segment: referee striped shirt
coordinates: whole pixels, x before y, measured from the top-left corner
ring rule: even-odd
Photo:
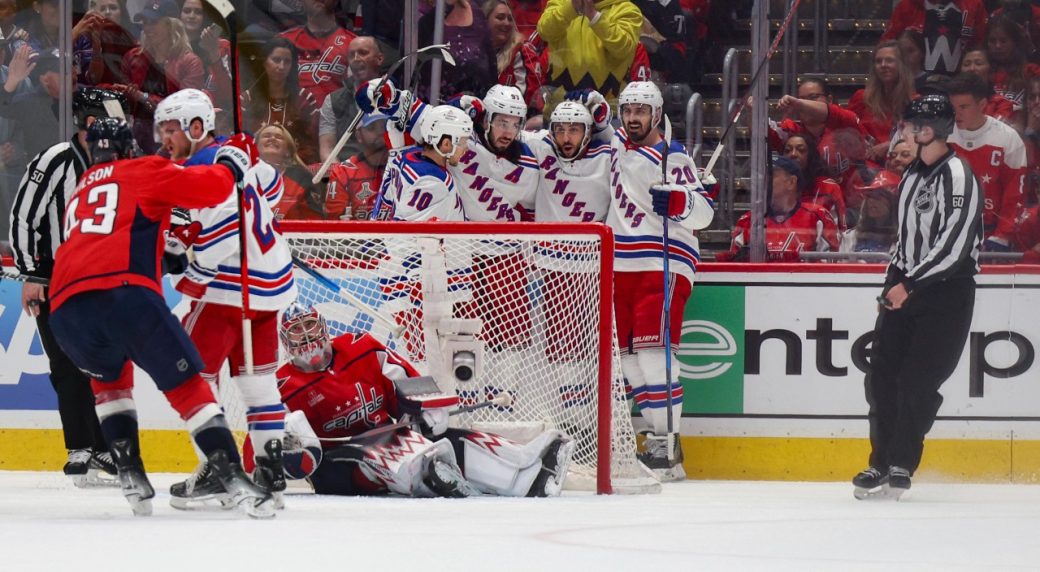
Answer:
[[[919,289],[957,275],[973,275],[979,271],[978,258],[983,238],[982,214],[984,209],[984,198],[979,185],[967,162],[957,156],[951,150],[929,167],[919,160],[913,162],[906,170],[899,186],[899,226],[896,250],[889,269],[890,278],[894,273],[908,290]]]
[[[79,179],[89,166],[87,155],[77,136],[70,141],[54,145],[34,157],[28,166],[18,188],[11,214],[11,244],[16,265],[21,273],[38,277],[49,278],[53,269],[55,254],[63,239],[63,227],[66,202],[74,193]]]

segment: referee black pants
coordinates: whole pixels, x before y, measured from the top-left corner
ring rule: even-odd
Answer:
[[[899,310],[882,309],[877,318],[871,352],[871,365],[865,381],[871,444],[870,465],[885,471],[889,465],[903,467],[913,473],[920,464],[925,437],[932,426],[943,399],[938,390],[956,368],[968,336],[974,305],[975,283],[973,277],[954,277],[929,287],[924,291],[915,292]]]
[[[92,448],[99,451],[108,451],[101,431],[95,408],[95,400],[89,378],[76,367],[60,347],[49,325],[50,309],[49,301],[40,304],[40,313],[36,320],[42,344],[49,361],[51,383],[57,395],[59,416],[60,416],[66,449],[81,449]]]

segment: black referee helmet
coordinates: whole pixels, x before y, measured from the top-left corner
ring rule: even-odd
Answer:
[[[105,106],[106,101],[115,101],[122,108],[125,118],[128,110],[126,98],[123,94],[115,91],[91,86],[78,88],[74,93],[72,102],[74,126],[81,131],[87,129],[87,118],[92,116],[96,118],[111,117]]]
[[[904,121],[916,126],[922,126],[932,127],[935,137],[945,139],[952,133],[955,119],[954,108],[945,94],[932,93],[913,100],[908,104],[903,116]]]

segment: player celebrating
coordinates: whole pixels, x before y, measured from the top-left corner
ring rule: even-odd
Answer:
[[[683,310],[691,291],[696,264],[699,259],[698,240],[691,231],[708,227],[714,215],[714,205],[706,195],[695,173],[696,168],[681,143],[664,141],[657,128],[662,118],[663,97],[653,82],[631,82],[621,93],[618,100],[623,126],[615,132],[612,143],[614,152],[614,189],[607,223],[614,231],[616,240],[615,275],[615,309],[619,342],[622,350],[622,369],[642,414],[652,427],[642,460],[664,480],[685,479],[678,435],[670,437],[668,423],[667,407],[673,407],[673,416],[677,421],[681,416],[682,388],[677,379],[678,368],[673,368],[672,395],[666,395],[665,351],[674,352],[680,339]],[[669,301],[664,300],[663,246],[663,220],[665,216],[678,225],[670,234],[669,255],[671,271]],[[664,348],[663,315],[665,308],[670,308],[672,348]],[[662,161],[667,146],[667,183],[662,183]],[[675,442],[675,449],[669,450],[668,441]]]
[[[441,394],[430,378],[419,378],[416,369],[368,335],[345,334],[330,340],[324,318],[313,309],[294,305],[283,317],[280,338],[291,361],[279,370],[283,400],[291,411],[288,439],[294,443],[285,452],[287,474],[295,478],[308,477],[317,493],[357,495],[395,493],[404,495],[461,497],[484,493],[505,496],[559,496],[575,444],[557,430],[546,431],[524,446],[498,436],[470,430],[448,429],[449,408],[458,404],[458,396]],[[422,434],[399,422],[406,416],[421,420]],[[464,477],[457,467],[465,466]],[[317,446],[324,439],[324,451]],[[351,438],[347,444],[336,443]]]
[[[449,106],[437,106],[424,112],[422,121],[420,145],[400,151],[388,165],[381,187],[382,196],[391,213],[390,218],[394,220],[420,221],[427,220],[460,221],[466,220],[462,199],[450,170],[458,165],[461,158],[468,153],[468,141],[472,131],[472,120],[459,109]]]
[[[241,180],[250,167],[252,140],[244,136],[231,141],[217,152],[218,166],[184,169],[156,156],[129,161],[134,144],[129,127],[123,119],[105,118],[96,120],[87,131],[93,168],[86,172],[66,211],[65,242],[59,249],[51,287],[53,312],[51,322],[57,339],[74,363],[92,378],[97,412],[105,439],[115,461],[123,493],[137,515],[150,515],[154,490],[146,476],[140,454],[136,409],[132,395],[134,363],[144,368],[187,424],[196,445],[204,452],[231,502],[254,517],[270,517],[270,494],[253,484],[244,474],[231,432],[208,384],[199,375],[203,365],[194,345],[169,311],[162,296],[160,266],[163,244],[159,236],[167,229],[174,201],[190,208],[216,205],[227,198],[236,180]]]
[[[273,208],[281,198],[283,187],[282,179],[274,168],[252,157],[253,166],[244,179],[245,222],[251,316],[253,371],[247,372],[241,317],[242,306],[238,196],[233,194],[218,206],[189,212],[190,226],[175,230],[173,242],[180,241],[172,250],[191,248],[194,257],[175,287],[194,301],[183,319],[183,326],[199,349],[205,365],[200,375],[215,386],[224,362],[230,363],[231,379],[245,403],[249,433],[260,446],[257,451],[257,483],[275,493],[275,504],[280,507],[285,483],[280,461],[281,441],[284,431],[284,411],[278,395],[274,373],[277,366],[277,313],[296,298],[290,250],[273,225]],[[187,166],[212,163],[219,149],[214,143],[215,112],[208,96],[196,90],[183,90],[166,99],[175,101],[156,116],[165,137],[181,152],[189,140],[194,154],[184,162]],[[222,494],[221,484],[204,459],[193,475],[185,481],[171,486],[171,506],[182,509]]]

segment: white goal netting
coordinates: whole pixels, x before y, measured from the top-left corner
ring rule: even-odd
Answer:
[[[297,262],[296,276],[301,302],[315,306],[325,316],[334,335],[346,332],[368,332],[414,364],[423,374],[435,376],[442,389],[456,391],[464,405],[478,403],[505,393],[512,399],[508,407],[488,407],[452,418],[455,425],[494,432],[525,442],[549,427],[562,430],[578,441],[567,488],[622,492],[654,492],[660,485],[636,460],[634,432],[624,393],[610,307],[612,295],[612,236],[599,225],[558,224],[396,223],[316,223],[286,222],[283,229]]]

